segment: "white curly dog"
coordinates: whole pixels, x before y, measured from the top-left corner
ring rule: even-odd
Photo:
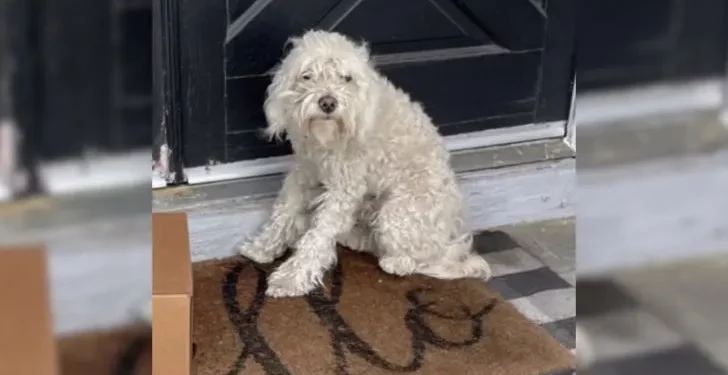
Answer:
[[[293,163],[273,208],[272,216],[259,232],[240,247],[240,254],[258,263],[268,263],[281,256],[290,245],[294,253],[269,276],[266,294],[273,297],[305,295],[321,284],[324,273],[337,261],[336,242],[357,250],[370,252],[377,256],[379,266],[387,273],[402,276],[416,273],[444,279],[473,277],[486,278],[491,274],[488,262],[472,251],[472,235],[463,228],[461,197],[443,140],[423,108],[374,69],[366,45],[356,43],[337,32],[311,31],[290,40],[291,50],[281,62],[268,89],[264,109],[268,124],[266,131],[271,137],[287,137],[294,151]]]

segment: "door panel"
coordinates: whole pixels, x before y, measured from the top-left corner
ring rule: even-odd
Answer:
[[[368,41],[376,67],[398,86],[409,92],[415,100],[422,102],[444,135],[567,118],[570,93],[575,15],[574,0],[533,1],[525,0],[307,0],[281,0],[263,1],[241,0],[216,0],[215,11],[207,10],[199,14],[201,0],[183,0],[181,13],[183,30],[181,40],[183,70],[193,70],[193,75],[184,77],[186,94],[185,141],[185,164],[189,166],[279,155],[291,152],[286,145],[270,143],[259,137],[259,129],[266,127],[262,109],[265,89],[270,81],[269,74],[283,55],[286,39],[309,29],[328,29]],[[224,120],[212,112],[218,109],[223,113]],[[542,100],[542,95],[550,95],[552,100]],[[558,55],[546,49],[549,44]],[[545,83],[550,90],[540,90]],[[551,72],[543,71],[548,65]]]
[[[579,34],[578,38],[579,90],[603,89],[659,82],[701,78],[720,75],[724,73],[728,40],[728,3],[724,0],[643,0],[636,2],[625,0],[595,2],[588,7],[581,7],[578,16]]]

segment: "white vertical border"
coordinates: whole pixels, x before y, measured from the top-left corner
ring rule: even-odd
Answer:
[[[565,136],[564,143],[569,147],[576,153],[576,123],[577,125],[576,116],[576,91],[577,81],[576,74],[575,72],[572,88],[571,101],[568,119],[566,125],[566,132]]]
[[[723,125],[728,129],[728,44],[726,47],[726,63],[724,75],[722,95],[722,104],[720,114],[720,119]]]
[[[154,189],[163,188],[167,186],[167,182],[161,177],[153,172],[152,179],[152,189]]]
[[[16,123],[10,118],[2,118],[0,121],[0,202],[11,199],[18,189],[23,177],[18,169],[18,157],[19,143],[22,135],[20,133]]]

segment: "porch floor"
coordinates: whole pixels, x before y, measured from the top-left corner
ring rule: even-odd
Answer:
[[[728,203],[725,187],[728,183],[728,130],[719,122],[715,110],[702,113],[628,120],[580,128],[578,135],[580,151],[577,161],[579,178],[578,193],[578,320],[592,342],[596,361],[592,369],[582,373],[598,375],[640,375],[650,372],[665,375],[704,375],[728,373],[728,326],[724,323],[728,300],[728,228],[725,216]]]

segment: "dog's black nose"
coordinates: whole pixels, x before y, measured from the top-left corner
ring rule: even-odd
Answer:
[[[318,102],[318,104],[321,110],[325,113],[329,114],[335,111],[337,105],[337,101],[334,97],[330,95],[326,95],[326,96],[321,97]]]

